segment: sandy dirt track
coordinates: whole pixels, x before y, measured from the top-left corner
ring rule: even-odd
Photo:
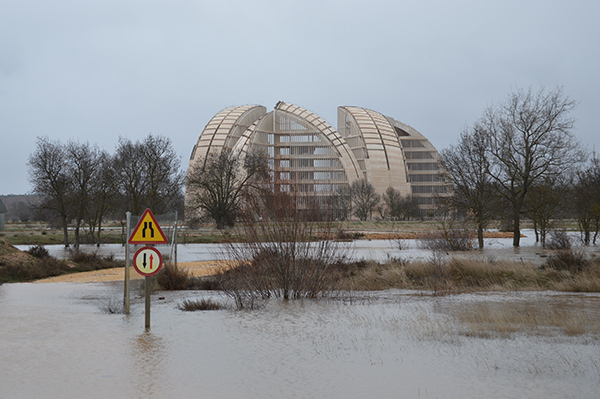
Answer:
[[[62,275],[36,281],[36,283],[68,282],[81,283],[96,282],[123,281],[125,268],[113,268],[94,271]],[[200,262],[178,262],[178,268],[189,271],[190,275],[197,277],[212,275],[214,274],[225,265],[223,262],[215,261],[204,261]],[[133,267],[130,268],[130,279],[140,279],[144,277],[137,273]]]

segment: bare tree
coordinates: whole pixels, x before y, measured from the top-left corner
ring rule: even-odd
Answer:
[[[235,261],[236,267],[222,274],[220,280],[221,285],[226,294],[233,298],[239,308],[255,306],[256,302],[272,298],[291,299],[314,298],[323,297],[336,288],[340,275],[336,266],[345,260],[346,249],[337,242],[332,240],[333,232],[337,230],[333,222],[334,209],[322,209],[328,207],[328,203],[312,200],[310,196],[294,193],[274,193],[267,185],[261,190],[247,195],[241,206],[239,234],[243,242],[228,244],[226,257]],[[323,238],[315,241],[316,235]]]
[[[334,214],[334,219],[344,221],[348,219],[352,213],[352,198],[350,186],[345,185],[342,186],[332,193],[331,198],[331,203]]]
[[[497,208],[496,193],[493,186],[492,177],[488,174],[489,168],[489,161],[486,153],[488,141],[483,130],[478,128],[466,129],[461,133],[458,144],[442,151],[443,169],[449,175],[445,178],[452,183],[453,189],[451,195],[439,197],[440,201],[446,202],[459,213],[465,214],[470,212],[476,226],[479,249],[484,247],[483,231],[493,217]]]
[[[215,221],[218,228],[233,227],[239,212],[240,202],[245,191],[258,179],[267,179],[267,160],[265,155],[258,152],[254,153],[249,153],[243,161],[229,150],[224,150],[220,153],[210,153],[203,162],[188,172],[186,183],[188,202],[188,212],[192,213],[199,211],[203,212]]]
[[[440,212],[434,216],[439,228],[435,231],[429,232],[421,236],[418,241],[418,245],[425,249],[433,250],[435,252],[462,251],[468,251],[473,249],[475,237],[474,230],[471,219],[468,214],[466,217],[458,218],[453,214]]]
[[[421,215],[420,207],[419,206],[418,199],[408,194],[400,201],[399,218],[402,220],[409,220],[412,218],[419,218]]]
[[[584,244],[589,245],[592,240],[595,245],[600,228],[600,160],[594,156],[587,167],[577,172],[575,180],[570,197],[573,212],[577,220],[583,235],[583,240]],[[592,239],[592,232],[594,234]]]
[[[68,224],[72,214],[69,202],[73,188],[73,182],[68,170],[67,155],[64,147],[59,141],[53,141],[46,137],[38,137],[36,143],[36,149],[30,156],[28,161],[29,171],[29,180],[33,187],[33,193],[39,195],[44,198],[40,205],[41,210],[53,212],[59,217],[63,232],[63,239],[65,247],[69,247]]]
[[[145,208],[150,208],[156,213],[163,213],[173,208],[180,199],[185,175],[180,171],[180,158],[176,155],[169,137],[148,135],[144,140],[135,143],[128,139],[120,137],[115,156],[115,177],[119,192],[122,199],[123,211],[129,210],[138,215],[142,213]]]
[[[417,199],[409,195],[402,197],[399,191],[390,186],[382,195],[381,198],[385,206],[385,215],[394,220],[410,220],[410,218],[420,216],[420,210]]]
[[[92,146],[88,143],[83,143],[71,141],[65,146],[67,166],[67,172],[73,184],[69,202],[72,209],[75,222],[75,229],[74,246],[79,248],[80,242],[80,229],[88,214],[92,212],[91,205],[92,198],[90,196],[93,187],[99,178],[101,165],[99,156],[100,151],[96,146]]]
[[[481,129],[487,137],[487,158],[489,162],[489,172],[500,194],[510,203],[513,222],[513,246],[520,246],[520,220],[524,211],[525,200],[532,185],[547,176],[560,174],[565,169],[581,161],[582,157],[578,144],[571,131],[575,121],[570,115],[576,104],[564,94],[560,88],[547,92],[542,88],[536,94],[530,89],[526,91],[520,90],[510,94],[507,100],[499,105],[488,108],[474,129]]]
[[[534,230],[536,237],[536,242],[540,242],[545,248],[548,232],[554,227],[552,220],[558,218],[564,206],[564,199],[568,191],[567,186],[564,182],[560,181],[554,176],[549,176],[531,186],[531,188],[525,201],[526,213],[530,218],[534,225]]]
[[[398,220],[400,217],[402,197],[399,191],[390,186],[386,190],[382,195],[382,199],[385,205],[387,211],[386,213],[389,218],[393,220]]]
[[[87,223],[90,230],[90,234],[95,237],[96,245],[99,246],[101,242],[102,221],[112,211],[118,208],[115,201],[116,197],[117,189],[115,182],[115,173],[113,157],[105,151],[101,151],[98,158],[99,166],[99,172],[92,184],[89,197],[90,199],[90,206],[87,215]]]
[[[365,221],[372,218],[372,213],[377,207],[380,201],[380,196],[375,191],[375,187],[364,179],[362,179],[352,183],[351,187],[352,199],[355,215],[361,220]]]

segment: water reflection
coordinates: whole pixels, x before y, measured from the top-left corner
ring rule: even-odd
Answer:
[[[146,330],[145,332],[135,337],[132,341],[132,352],[133,364],[131,367],[133,374],[132,378],[135,384],[138,398],[164,398],[170,390],[170,380],[165,377],[165,371],[167,364],[165,345],[161,337]]]

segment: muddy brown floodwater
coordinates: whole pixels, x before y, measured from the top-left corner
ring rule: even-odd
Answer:
[[[600,295],[581,295],[544,292],[468,294],[439,297],[424,296],[414,292],[393,290],[371,293],[358,293],[342,298],[319,301],[287,302],[271,301],[265,309],[250,311],[225,310],[201,312],[182,312],[176,305],[187,298],[209,298],[225,303],[227,299],[214,292],[163,292],[152,295],[152,330],[145,331],[142,299],[134,299],[131,316],[104,313],[109,302],[122,299],[122,283],[54,283],[50,284],[7,284],[0,286],[0,398],[228,398],[478,398],[559,398],[596,399],[600,397]],[[516,328],[473,326],[469,309],[480,313],[533,315],[555,309],[580,324],[573,330],[540,318],[516,320]]]

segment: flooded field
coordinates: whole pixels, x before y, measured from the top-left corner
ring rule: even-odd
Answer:
[[[210,297],[222,303],[227,300],[213,292],[156,293],[152,298],[152,328],[144,332],[143,304],[137,299],[129,316],[103,312],[110,300],[121,300],[121,284],[56,284],[7,284],[0,286],[0,398],[392,398],[600,398],[600,295],[549,293],[494,293],[429,297],[406,291],[388,291],[356,294],[339,299],[290,303],[271,301],[264,310],[189,312],[178,311],[177,304],[186,298]],[[513,320],[515,315],[550,315],[546,317],[527,317]],[[574,327],[558,321],[568,314]],[[476,314],[491,315],[483,323]]]
[[[106,309],[120,306],[123,293],[122,282],[106,283],[7,284],[0,286],[0,398],[345,398],[559,398],[596,399],[600,397],[600,294],[569,294],[554,292],[517,292],[452,295],[437,297],[418,292],[395,290],[358,293],[316,302],[270,302],[264,310],[247,311],[224,310],[186,313],[177,308],[185,299],[209,298],[227,305],[227,298],[210,291],[159,292],[152,295],[152,328],[145,332],[141,289],[133,288],[132,315],[110,314]],[[362,240],[347,244],[353,258],[385,260],[389,258],[428,259],[432,253],[418,248],[416,241],[404,240],[400,251],[396,242]],[[531,232],[518,249],[513,248],[509,239],[488,240],[486,250],[456,255],[543,263],[549,253],[535,244]],[[222,259],[222,248],[215,244],[179,245],[179,262]],[[124,248],[119,245],[105,245],[98,249],[89,245],[83,249],[124,259]],[[53,256],[62,257],[69,255],[62,246],[47,246]],[[597,247],[588,247],[591,257],[598,253]]]
[[[477,250],[462,253],[458,252],[451,255],[455,256],[479,257],[486,259],[505,260],[505,259],[528,262],[540,265],[545,262],[550,251],[535,243],[535,237],[532,230],[522,230],[525,236],[521,240],[521,247],[515,249],[512,245],[512,239],[485,239],[485,249],[481,251]],[[399,249],[398,240],[357,240],[349,243],[341,243],[340,245],[346,248],[349,255],[355,259],[372,259],[380,261],[384,261],[392,257],[399,257],[411,260],[425,260],[431,257],[431,251],[420,249],[417,240],[399,240],[403,249]],[[179,244],[178,249],[178,261],[183,262],[206,261],[227,257],[223,253],[224,246],[220,244]],[[102,255],[112,255],[117,259],[124,259],[125,255],[124,247],[119,244],[106,244],[99,247],[92,245],[82,245],[80,249],[87,252],[96,252]],[[69,255],[69,249],[65,249],[63,245],[51,245],[45,246],[53,257],[64,258]],[[594,254],[600,254],[600,247],[590,246],[583,249]],[[157,246],[165,254],[169,253],[169,246]],[[27,250],[29,245],[16,246],[22,250]],[[573,234],[573,241],[578,240],[578,234]]]

